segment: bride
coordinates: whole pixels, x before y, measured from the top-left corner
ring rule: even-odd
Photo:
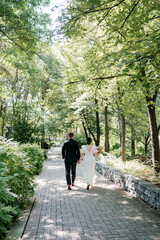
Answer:
[[[97,149],[97,147],[93,145],[91,145],[92,140],[89,136],[87,139],[87,145],[83,145],[82,148],[80,159],[78,163],[81,163],[83,157],[84,167],[84,179],[87,184],[87,190],[89,190],[89,188],[93,186],[93,184],[95,181],[95,156],[97,156],[99,155]]]

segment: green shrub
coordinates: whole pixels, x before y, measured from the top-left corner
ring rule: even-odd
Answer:
[[[18,217],[21,213],[21,208],[27,208],[30,198],[34,193],[34,182],[33,171],[31,171],[34,167],[30,162],[30,158],[22,151],[20,146],[17,142],[7,141],[2,137],[0,139],[0,239],[4,239],[8,230],[11,226],[14,219]],[[43,156],[43,152],[41,150],[41,156]],[[38,165],[38,169],[40,168]]]
[[[83,135],[77,134],[79,135],[75,135],[74,140],[78,142],[80,148],[83,146],[81,145],[86,145],[86,140],[85,135]]]
[[[39,174],[41,172],[43,165],[45,157],[44,153],[45,152],[38,147],[40,146],[33,144],[35,145],[28,144],[24,144],[20,146],[21,151],[23,151],[25,153],[29,163],[30,163],[30,169],[33,173],[34,174]]]
[[[46,160],[47,158],[47,153],[43,150],[44,159]]]
[[[7,206],[3,203],[0,202],[0,238],[1,240],[5,239],[7,233],[9,229],[12,225],[12,224],[14,217],[18,215],[19,214],[19,210],[16,208],[11,207],[13,206]]]
[[[23,209],[27,207],[31,197],[34,193],[34,175],[40,172],[42,168],[44,160],[44,153],[37,145],[25,144],[21,145],[16,142],[10,140],[6,141],[3,137],[0,137],[0,239],[5,239],[6,234],[8,230],[11,226],[14,219],[18,217],[21,213],[21,209]]]
[[[12,225],[13,219],[17,217],[17,216],[21,214],[21,209],[20,211],[19,206],[16,199],[17,196],[12,193],[9,188],[8,184],[9,180],[13,177],[6,177],[5,174],[6,172],[4,163],[0,162],[0,239],[5,239],[5,236],[8,230]]]
[[[23,207],[27,206],[28,203],[31,196],[33,196],[34,192],[34,183],[33,181],[34,179],[32,171],[30,169],[31,167],[29,162],[25,154],[20,150],[20,146],[18,143],[9,141],[1,141],[2,146],[1,144],[0,158],[0,162],[4,163],[5,165],[5,174],[4,176],[8,177],[8,179],[7,184],[12,193],[16,194],[17,196],[17,200],[20,206]]]

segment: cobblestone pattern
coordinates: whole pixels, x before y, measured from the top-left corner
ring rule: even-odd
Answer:
[[[102,163],[96,162],[96,170],[101,174],[107,178],[111,181],[117,184],[122,187],[127,191],[130,192],[140,198],[152,207],[158,211],[160,211],[160,188],[153,185],[145,181],[143,181],[130,175],[125,174],[119,171],[112,167],[107,166],[107,165]]]
[[[108,180],[101,174],[97,173],[97,182],[95,187],[88,191],[86,189],[86,184],[83,182],[82,173],[83,164],[77,166],[77,171],[76,186],[70,191],[67,190],[65,176],[64,164],[61,158],[59,148],[56,148],[49,153],[49,159],[45,161],[45,165],[42,174],[37,177],[36,202],[34,206],[24,233],[22,240],[88,240],[92,239],[97,240],[160,240],[160,214],[140,200]]]

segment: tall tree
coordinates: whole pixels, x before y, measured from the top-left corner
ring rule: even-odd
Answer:
[[[148,109],[151,133],[155,137],[152,137],[152,154],[153,164],[155,172],[159,171],[160,160],[159,153],[159,148],[157,138],[157,129],[156,118],[153,103],[156,104],[156,98],[159,86],[159,68],[158,61],[160,56],[158,48],[160,41],[159,32],[160,27],[159,14],[160,6],[158,1],[156,0],[149,3],[148,0],[127,1],[108,1],[99,0],[92,1],[92,0],[85,2],[81,0],[70,1],[69,6],[63,16],[64,21],[63,30],[65,34],[73,39],[75,39],[78,34],[78,37],[84,37],[92,31],[97,33],[103,42],[107,49],[106,54],[101,54],[101,60],[106,63],[104,64],[113,70],[113,74],[116,78],[128,75],[130,84],[139,85],[138,81],[143,78],[142,89],[148,107],[152,101],[151,109]],[[91,40],[89,45],[93,46],[93,42]],[[100,72],[102,77],[104,77],[104,73]],[[109,52],[109,46],[113,50]],[[145,69],[145,76],[142,74]],[[110,76],[105,76],[106,78]]]

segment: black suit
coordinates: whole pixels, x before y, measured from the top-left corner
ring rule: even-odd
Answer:
[[[71,180],[70,171],[72,175],[72,183],[74,183],[76,175],[76,169],[77,161],[79,160],[80,156],[80,152],[78,142],[72,139],[69,139],[69,141],[65,142],[62,148],[62,153],[63,159],[65,159],[66,176],[67,184],[67,185],[71,185]]]

